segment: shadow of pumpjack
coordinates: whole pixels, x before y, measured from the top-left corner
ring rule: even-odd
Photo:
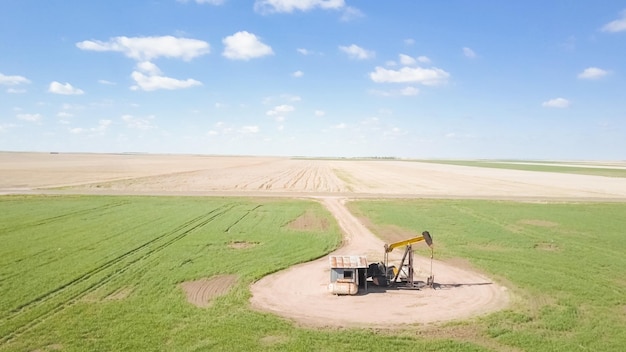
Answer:
[[[381,293],[392,291],[419,290],[425,290],[429,289],[440,290],[448,290],[461,287],[468,286],[476,286],[491,285],[494,283],[490,282],[464,283],[441,283],[433,282],[432,287],[427,285],[426,281],[415,281],[414,286],[412,287],[406,287],[401,283],[392,285],[384,286],[378,286],[374,284],[370,281],[367,282],[367,288],[358,292],[357,295],[363,295]]]

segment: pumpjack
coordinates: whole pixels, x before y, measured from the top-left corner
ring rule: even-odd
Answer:
[[[414,289],[419,289],[424,286],[424,282],[415,282],[414,276],[413,245],[424,240],[431,250],[431,268],[430,275],[427,279],[426,286],[432,287],[434,282],[434,277],[432,273],[433,243],[432,237],[428,231],[423,231],[422,235],[405,240],[389,244],[385,244],[384,249],[384,259],[382,263],[373,263],[369,265],[367,275],[372,278],[372,282],[376,285],[381,286],[387,286],[391,285],[399,288]],[[401,261],[399,267],[389,266],[389,255],[394,249],[404,247],[405,250]]]

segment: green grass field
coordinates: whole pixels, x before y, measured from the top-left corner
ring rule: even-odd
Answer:
[[[544,162],[538,161],[526,161],[528,164],[523,163],[524,161],[519,162],[515,161],[497,160],[417,160],[421,162],[478,167],[520,170],[527,171],[550,172],[611,177],[626,177],[626,169],[613,168],[609,166],[603,167],[590,167],[584,164],[580,164],[577,166],[569,166],[573,163]]]
[[[192,197],[1,196],[0,209],[0,351],[240,351],[321,351],[354,350],[381,351],[395,350],[456,351],[518,350],[537,351],[620,351],[626,344],[626,243],[623,233],[626,223],[626,204],[538,204],[503,202],[434,200],[395,201],[364,201],[349,203],[355,213],[371,218],[374,228],[395,225],[417,232],[428,228],[435,238],[438,258],[462,258],[510,288],[516,297],[510,309],[466,322],[451,323],[436,327],[407,326],[403,331],[306,329],[272,315],[251,310],[249,284],[271,272],[325,255],[340,243],[339,227],[321,205],[313,201]],[[237,275],[237,282],[229,293],[214,300],[208,308],[199,308],[187,302],[179,283],[220,274]],[[318,219],[320,226],[300,230],[289,225],[293,220],[306,213]],[[246,242],[254,245],[239,250],[231,247],[232,242]],[[109,299],[122,291],[123,298]]]
[[[471,336],[484,345],[510,346],[527,351],[621,351],[626,344],[626,237],[623,231],[626,226],[626,204],[580,203],[547,204],[486,201],[416,200],[412,201],[375,201],[352,203],[353,212],[367,217],[380,229],[392,225],[419,232],[430,229],[436,244],[436,256],[442,258],[466,258],[471,265],[510,287],[515,295],[511,309],[496,313],[467,325],[473,332]],[[459,332],[464,323],[449,326],[451,333]]]

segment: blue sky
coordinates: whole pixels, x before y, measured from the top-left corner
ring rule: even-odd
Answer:
[[[0,10],[0,151],[121,152],[328,156],[389,156],[413,158],[488,158],[602,160],[626,160],[626,4],[619,1],[485,1],[218,0],[84,1],[74,0],[2,0]]]

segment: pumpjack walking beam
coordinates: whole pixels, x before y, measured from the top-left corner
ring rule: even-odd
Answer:
[[[404,264],[408,257],[408,263],[407,283],[406,287],[412,288],[416,287],[413,278],[414,271],[413,260],[413,254],[412,245],[421,241],[425,241],[432,251],[433,242],[429,232],[425,231],[419,236],[390,244],[385,244],[384,264],[386,269],[388,266],[388,254],[396,248],[404,246],[406,248],[399,268],[392,281],[396,283],[404,267]],[[431,275],[428,279],[428,284],[431,284],[434,278],[432,276],[432,267],[431,269]],[[432,252],[431,254],[431,261],[432,259]]]

